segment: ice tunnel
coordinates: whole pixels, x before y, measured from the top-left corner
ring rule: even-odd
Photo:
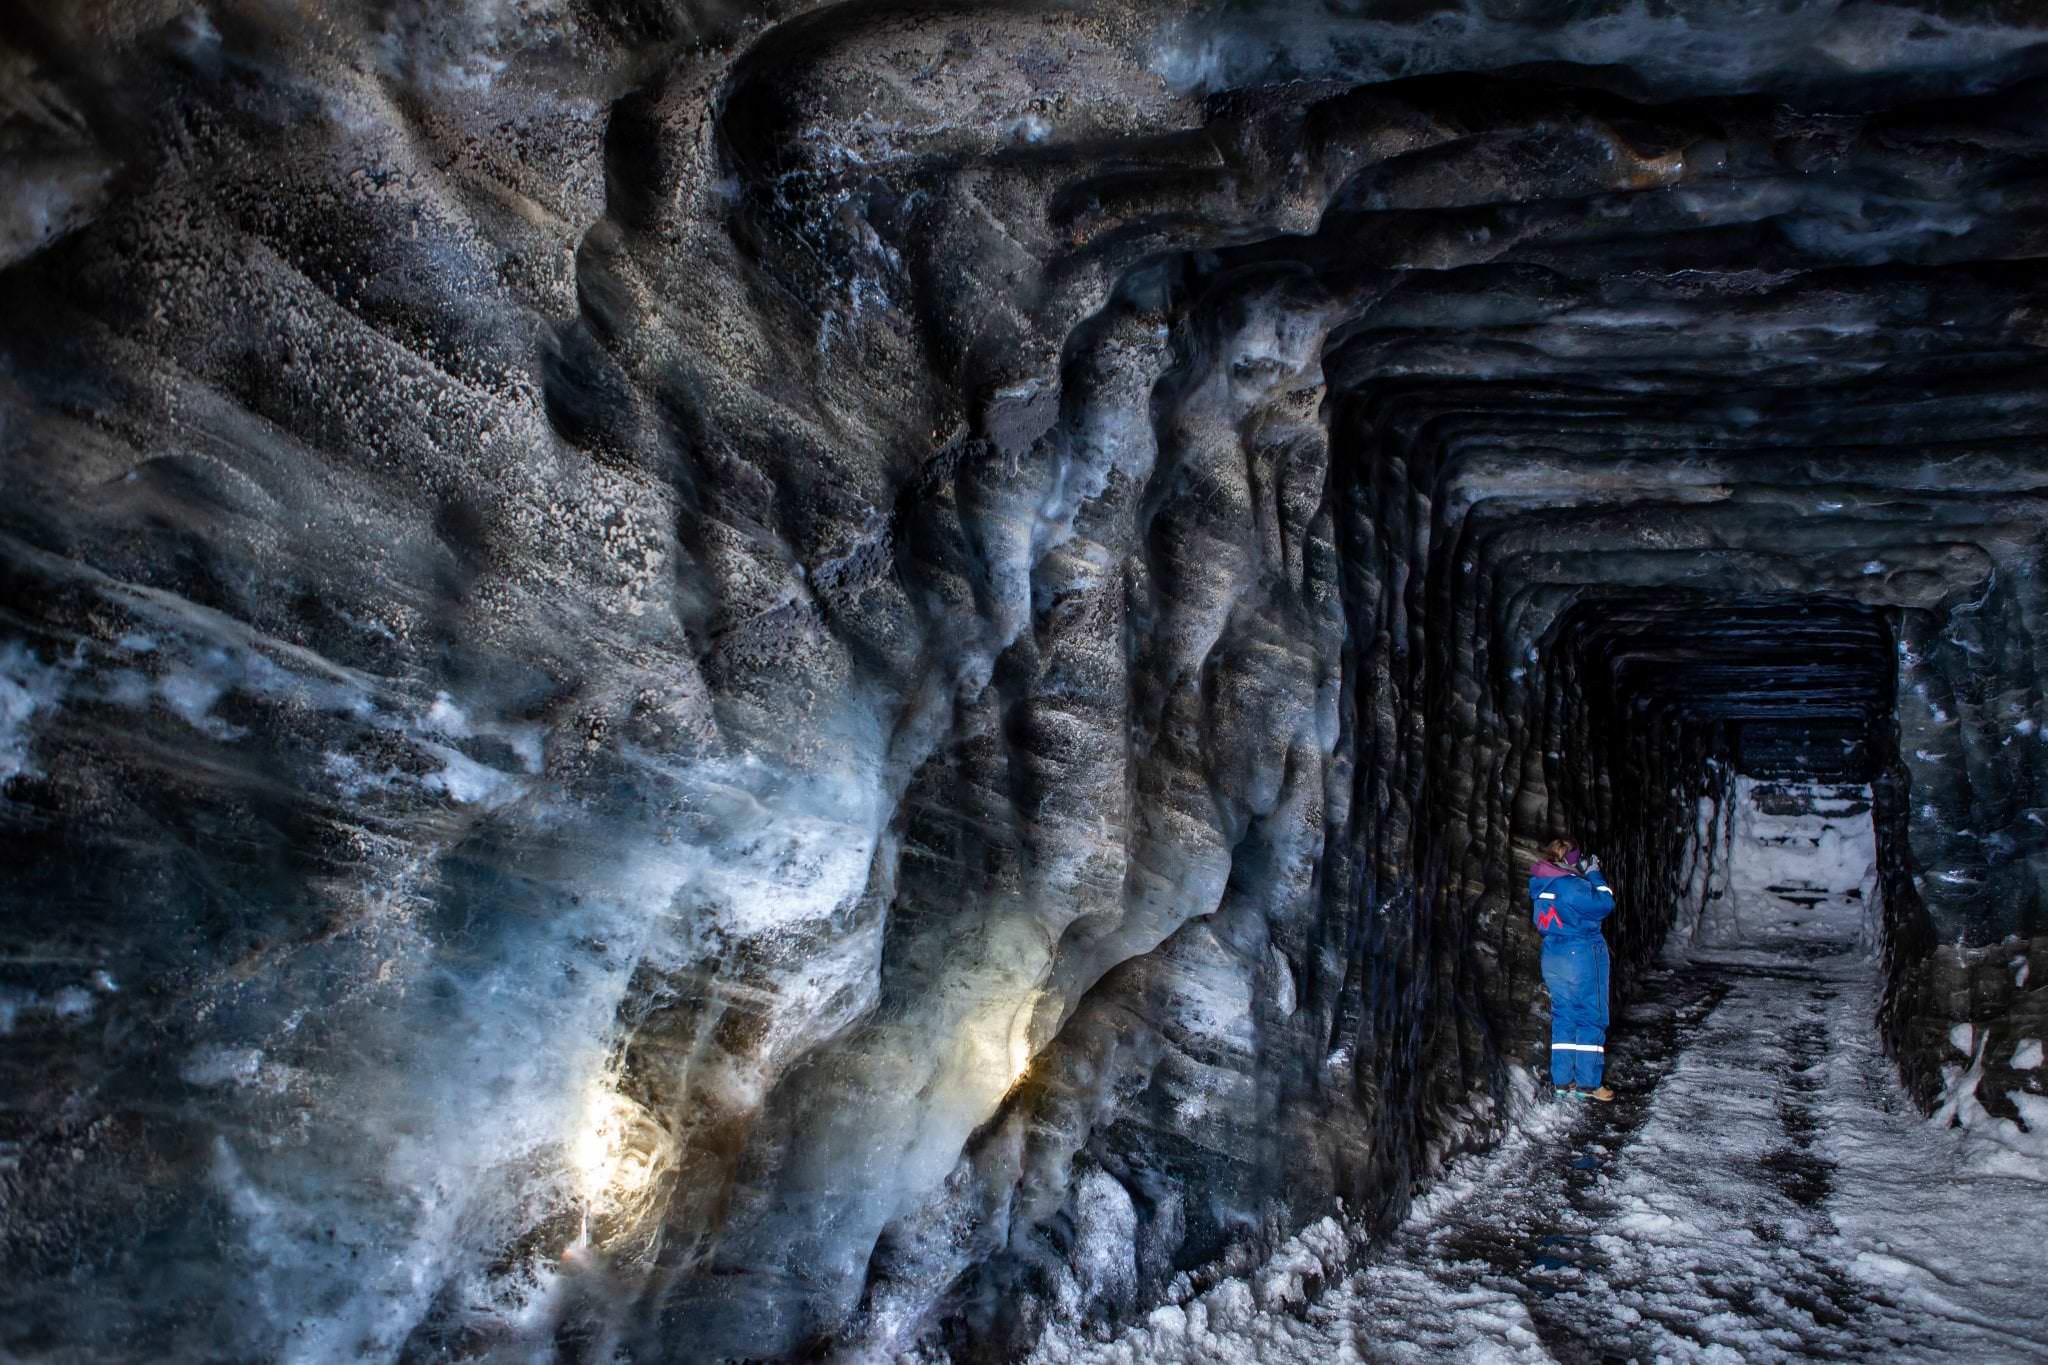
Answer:
[[[1860,932],[1879,985],[1868,1028],[1920,1109],[1952,1105],[1964,1069],[1984,1109],[2028,1132],[2048,1022],[2044,535],[2048,522],[2048,19],[2027,3],[1634,4],[540,0],[76,3],[0,17],[0,459],[0,1355],[26,1361],[1021,1360],[1055,1323],[1100,1336],[1248,1269],[1317,1219],[1385,1232],[1451,1156],[1501,1138],[1544,1066],[1548,1019],[1524,880],[1540,844],[1576,833],[1616,879],[1615,991],[1631,999],[1672,945],[1799,911],[1799,885],[1730,871],[1735,821],[1823,816],[1872,850]]]

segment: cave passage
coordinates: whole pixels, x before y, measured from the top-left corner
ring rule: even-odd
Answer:
[[[2039,1354],[2013,1235],[1967,1216],[1971,1199],[2040,1220],[2048,1075],[2048,21],[2025,1],[1298,3],[1293,0],[301,0],[74,0],[0,25],[0,1265],[0,1356],[27,1361],[996,1361],[1190,1349],[1325,1316],[1319,1357],[1855,1354],[1858,1323],[1905,1358]],[[1525,883],[1536,849],[1571,832],[1613,879],[1619,1105],[1569,1113],[1543,1095],[1548,1017]],[[1928,1195],[1881,1229],[1886,1182]]]
[[[1755,810],[1776,815],[1825,808],[1854,829],[1830,833],[1874,848],[1873,783],[1881,767],[1892,763],[1895,638],[1883,611],[1826,596],[1735,596],[1676,589],[1584,598],[1558,619],[1552,638],[1539,648],[1536,667],[1554,669],[1564,696],[1556,758],[1582,752],[1590,780],[1571,808],[1584,812],[1580,834],[1623,888],[1609,935],[1619,944],[1661,946],[1665,933],[1726,935],[1722,899],[1742,901],[1753,914],[1758,897],[1731,888],[1733,824]],[[1848,886],[1814,888],[1822,895],[1849,892],[1872,917],[1858,937],[1873,946],[1897,932],[1879,921],[1875,885],[1859,889],[1854,879]]]
[[[1454,1160],[1408,1222],[1368,1251],[1332,1219],[1310,1227],[1241,1279],[1188,1296],[1103,1344],[1058,1330],[1033,1359],[1042,1363],[1461,1359],[1572,1363],[1622,1359],[2033,1359],[2044,1346],[2041,1325],[2028,1311],[2038,1188],[2008,1150],[1991,1160],[1957,1162],[1953,1132],[1925,1122],[1899,1088],[1871,1027],[1876,1003],[1867,957],[1858,947],[1873,856],[1866,805],[1839,784],[1758,779],[1759,794],[1728,846],[1728,896],[1749,902],[1749,925],[1719,944],[1694,947],[1647,970],[1609,1035],[1615,1103],[1541,1106],[1501,1147]]]

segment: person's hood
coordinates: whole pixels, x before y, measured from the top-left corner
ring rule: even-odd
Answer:
[[[1546,860],[1537,862],[1532,869],[1531,878],[1543,879],[1578,875],[1574,870],[1562,867]]]

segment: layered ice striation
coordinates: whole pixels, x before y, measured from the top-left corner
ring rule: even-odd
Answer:
[[[81,4],[0,30],[9,206],[0,215],[0,825],[10,877],[0,922],[0,1351],[25,1359],[850,1359],[916,1351],[1012,1360],[1056,1318],[1096,1333],[1252,1265],[1337,1209],[1386,1227],[1445,1155],[1496,1130],[1519,1063],[1541,1058],[1541,988],[1520,889],[1532,849],[1568,829],[1600,851],[1623,894],[1613,936],[1624,985],[1704,912],[1741,812],[1868,789],[1870,935],[1885,953],[1884,1037],[1924,1105],[1954,1094],[1952,1028],[1988,1037],[1987,1123],[2040,1087],[2044,722],[2040,655],[2043,74],[2048,32],[2017,11],[1854,4],[1739,23],[1709,6],[1378,10],[1247,5],[515,4],[198,7]]]

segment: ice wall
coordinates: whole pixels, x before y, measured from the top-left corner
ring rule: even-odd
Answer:
[[[1658,951],[1692,882],[1698,805],[1767,728],[1873,780],[1893,1045],[1928,1071],[1957,1015],[1945,992],[2041,942],[2040,469],[2040,29],[2032,19],[1846,4],[1811,22],[1609,6],[1397,19],[1233,5],[502,3],[189,7],[66,5],[2,28],[0,315],[0,854],[15,874],[0,895],[0,1350],[27,1359],[777,1359],[919,1350],[1012,1359],[1052,1313],[1101,1325],[1139,1312],[1173,1278],[1225,1274],[1336,1207],[1392,1218],[1442,1151],[1485,1136],[1512,1061],[1543,1036],[1522,880],[1536,844],[1571,829],[1611,856],[1620,980]]]

